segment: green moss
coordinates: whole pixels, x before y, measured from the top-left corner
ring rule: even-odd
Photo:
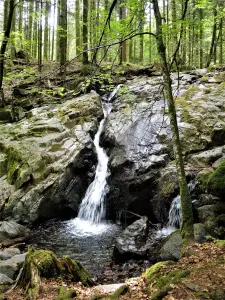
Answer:
[[[62,150],[61,145],[62,147],[62,145],[58,143],[59,144],[52,144],[50,151],[55,152]]]
[[[216,195],[223,196],[225,192],[225,159],[219,166],[210,176],[208,180],[208,189],[211,193]]]
[[[81,281],[85,286],[89,286],[93,285],[93,282],[87,269],[82,266],[81,263],[75,260],[73,260],[69,257],[68,256],[64,256],[62,260],[59,261],[61,262],[63,269],[62,268],[63,277],[66,279],[74,281]]]
[[[200,78],[200,82],[208,82],[209,78],[208,76],[204,76]]]
[[[191,100],[195,93],[201,89],[197,86],[192,85],[192,86],[180,96],[179,95],[176,99],[176,103],[179,104],[181,104],[185,102],[183,101]]]
[[[157,291],[152,294],[151,295],[151,299],[154,300],[159,300],[163,298],[163,296],[165,296],[171,288],[172,285],[177,284],[185,277],[191,272],[187,270],[173,270],[166,274],[159,274],[157,271],[157,276],[155,272],[153,277],[154,279],[154,281],[152,281],[154,290],[157,288]],[[159,267],[160,269],[160,264]],[[151,287],[150,290],[151,292]]]
[[[217,82],[221,82],[225,81],[225,72],[221,72],[215,75],[214,76],[214,77]]]
[[[221,247],[225,247],[225,240],[216,240],[215,242],[217,246]]]
[[[21,276],[18,284],[25,289],[25,295],[38,295],[39,287],[40,277],[50,278],[51,277],[60,277],[64,279],[76,282],[81,281],[85,286],[93,285],[93,281],[92,281],[88,272],[79,262],[71,260],[68,256],[61,259],[58,259],[52,251],[46,250],[35,250],[31,247],[29,247],[28,252],[25,259]]]
[[[204,300],[205,297],[208,298],[208,293],[206,292],[199,291],[201,292],[197,292],[196,291],[195,296],[201,298],[199,299],[203,298]]]
[[[77,294],[75,290],[68,290],[63,287],[60,287],[59,294],[56,298],[56,300],[68,300],[72,299],[77,296]]]
[[[196,179],[197,177],[197,182],[198,182],[197,186],[197,190],[199,194],[204,193],[207,191],[208,186],[208,182],[209,178],[212,173],[213,172],[211,168],[206,168],[204,169],[198,173]]]
[[[152,283],[158,275],[165,267],[169,265],[174,264],[174,262],[170,261],[165,261],[163,262],[159,262],[155,264],[146,270],[142,275],[142,277],[146,278],[148,283]]]
[[[123,285],[117,289],[110,297],[111,300],[116,300],[122,295],[128,292],[128,287],[127,285]]]
[[[7,159],[6,155],[2,154],[2,156],[0,153],[0,177],[6,174],[7,174]]]

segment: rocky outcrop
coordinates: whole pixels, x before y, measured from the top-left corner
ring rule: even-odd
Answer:
[[[104,145],[110,149],[110,159],[109,164],[111,174],[109,178],[110,190],[108,197],[108,215],[116,219],[116,212],[131,211],[139,214],[148,216],[152,222],[161,222],[166,223],[168,219],[168,213],[171,201],[179,192],[178,183],[173,155],[167,108],[162,98],[161,87],[161,78],[138,77],[130,81],[120,89],[119,96],[113,101],[113,110],[107,120],[103,140]],[[197,176],[197,185],[193,200],[197,200],[197,208],[200,204],[201,195],[211,192],[216,196],[222,197],[223,189],[217,192],[213,191],[215,185],[212,176],[208,185],[209,175],[218,167],[225,157],[224,147],[225,129],[225,96],[224,83],[216,80],[217,74],[206,74],[206,70],[198,70],[192,74],[179,74],[179,89],[177,89],[178,80],[177,75],[172,76],[173,82],[174,94],[179,96],[175,97],[182,148],[185,160],[185,167],[188,181]],[[196,213],[196,222],[200,222]]]
[[[61,216],[69,216],[76,215],[77,209],[86,189],[92,178],[96,159],[92,138],[97,129],[98,121],[102,116],[102,111],[99,97],[94,91],[83,96],[68,100],[61,104],[50,104],[30,110],[27,114],[26,118],[16,123],[0,124],[1,137],[0,148],[0,182],[1,186],[0,195],[0,201],[2,217],[15,220],[22,223],[32,223],[38,220]]]

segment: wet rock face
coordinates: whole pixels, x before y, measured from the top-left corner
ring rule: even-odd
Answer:
[[[103,145],[109,149],[110,155],[109,167],[111,172],[109,178],[110,191],[108,195],[108,216],[114,218],[123,211],[132,211],[141,215],[147,215],[152,222],[167,222],[169,208],[172,200],[179,192],[178,179],[176,175],[176,167],[174,161],[167,107],[162,98],[160,78],[139,77],[128,82],[127,86],[123,86],[119,96],[114,100],[112,112],[108,118],[103,136]],[[179,83],[179,90],[177,90],[177,75],[172,76],[173,85],[176,103],[178,120],[182,148],[185,159],[186,173],[190,180],[199,172],[204,173],[208,170],[217,168],[224,159],[225,113],[225,97],[224,82],[219,83],[213,74],[206,74],[206,70],[198,70],[192,74],[180,74]],[[207,178],[205,184],[200,193],[206,193]]]
[[[110,149],[110,160],[109,165],[111,173],[109,179],[110,190],[108,202],[109,203],[108,212],[111,217],[114,217],[111,212],[122,210],[130,210],[142,215],[148,215],[153,221],[155,219],[150,201],[154,194],[156,186],[156,179],[159,175],[159,170],[166,165],[169,158],[170,150],[166,143],[162,143],[162,140],[166,141],[170,140],[170,133],[168,125],[168,118],[164,113],[164,101],[159,97],[158,86],[152,81],[147,81],[145,78],[136,82],[131,82],[123,95],[123,90],[113,104],[113,109],[107,120],[105,131],[103,135],[103,144]]]
[[[102,111],[99,97],[94,91],[89,94],[67,101],[60,105],[47,105],[43,107],[39,107],[31,110],[28,117],[16,123],[0,125],[1,136],[0,153],[0,181],[1,185],[0,196],[0,203],[3,218],[13,219],[22,223],[31,223],[41,220],[61,216],[67,217],[76,215],[79,204],[93,176],[96,160],[95,151],[93,145],[92,138],[98,127],[98,119],[102,117]]]

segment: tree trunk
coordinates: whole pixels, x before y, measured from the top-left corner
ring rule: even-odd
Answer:
[[[121,64],[127,60],[126,53],[126,41],[124,41],[121,43],[120,50],[120,55],[119,64]],[[120,22],[123,22],[123,19],[127,18],[126,17],[126,9],[124,5],[124,1],[122,0],[120,0],[119,10],[119,14]]]
[[[4,95],[2,85],[3,81],[4,67],[5,54],[8,42],[10,35],[11,28],[13,17],[14,8],[15,4],[14,0],[10,0],[9,5],[9,11],[8,15],[3,39],[0,50],[0,106],[4,106],[5,104],[4,99]]]
[[[67,57],[67,0],[61,0],[60,17],[60,33],[59,37],[60,55],[60,59],[61,75],[64,76],[66,75],[66,69],[64,65],[65,65]]]
[[[49,44],[49,30],[48,21],[50,13],[50,3],[47,1],[45,5],[45,21],[44,38],[44,59],[47,60],[48,60]]]
[[[200,68],[203,68],[203,25],[202,21],[203,17],[203,12],[202,8],[199,8],[199,23],[200,21],[199,30],[199,44],[200,42],[199,49],[199,64]]]
[[[214,10],[214,22],[212,34],[211,43],[209,52],[207,61],[206,66],[206,67],[210,67],[209,66],[211,62],[214,50],[214,46],[216,39],[217,24],[216,21],[217,15],[217,11],[215,7]]]
[[[176,108],[174,102],[172,91],[170,73],[166,57],[166,51],[165,46],[163,41],[162,30],[162,20],[157,0],[152,0],[153,6],[156,22],[156,37],[157,47],[161,62],[162,65],[165,97],[167,101],[168,105],[170,124],[172,135],[174,152],[175,156],[180,189],[181,207],[182,218],[181,225],[181,233],[183,240],[183,245],[185,246],[191,243],[194,239],[193,220],[192,204],[188,187],[186,179],[183,160],[178,127],[177,122],[176,112]]]
[[[80,18],[80,0],[76,0],[76,17],[75,15],[76,21],[76,55],[78,55],[81,51],[81,35]]]
[[[88,45],[88,0],[83,0],[83,52],[84,50],[83,57],[83,61],[82,59],[83,64],[88,64],[88,51],[87,53]]]
[[[42,26],[42,17],[41,17],[38,23],[39,23],[38,30],[38,72],[40,72],[41,74],[42,68],[42,29],[43,31]],[[42,0],[40,2],[40,9],[42,12],[42,7],[43,5]]]
[[[55,21],[53,24],[52,30],[52,34],[51,49],[51,59],[53,62],[54,58],[55,42]],[[54,6],[53,15],[53,19],[55,19],[56,13],[56,0],[54,0]]]

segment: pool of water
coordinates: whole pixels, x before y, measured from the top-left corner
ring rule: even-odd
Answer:
[[[29,243],[38,249],[45,249],[52,250],[59,257],[66,255],[70,256],[70,257],[79,261],[88,269],[92,276],[99,276],[103,271],[104,265],[112,261],[112,256],[115,239],[122,230],[120,226],[112,223],[102,223],[98,225],[91,224],[87,221],[77,218],[65,221],[53,220],[40,225],[34,230],[35,238]]]

